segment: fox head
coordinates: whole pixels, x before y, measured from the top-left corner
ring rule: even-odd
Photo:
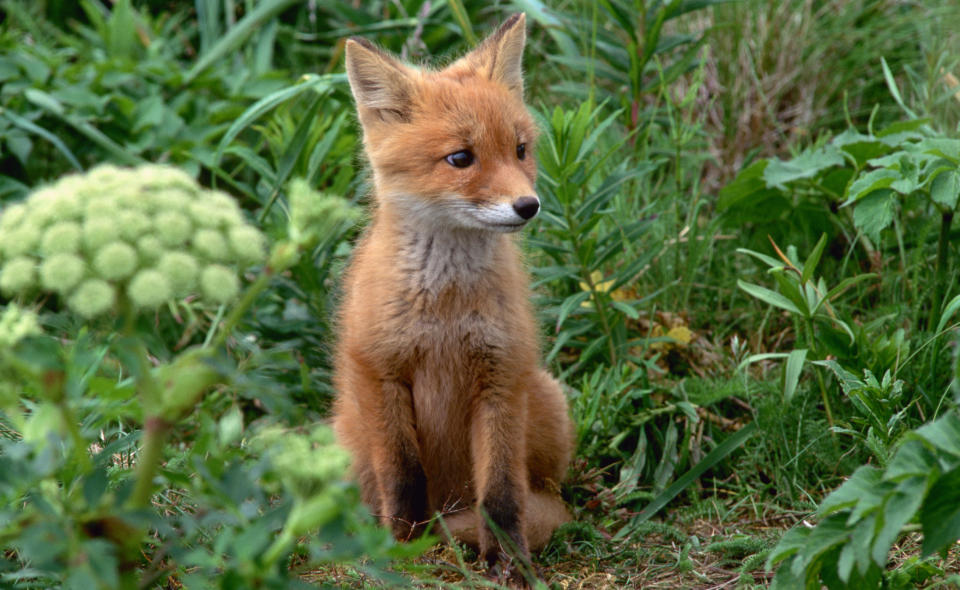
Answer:
[[[536,127],[523,102],[522,56],[525,43],[525,15],[517,14],[505,21],[499,29],[469,53],[440,71],[417,68],[403,63],[362,38],[351,38],[346,45],[346,69],[363,131],[365,149],[371,164],[378,199],[419,223],[504,232],[517,231],[538,213],[540,204],[534,189]]]

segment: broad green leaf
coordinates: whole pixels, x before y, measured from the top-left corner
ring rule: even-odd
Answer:
[[[770,273],[774,278],[780,290],[780,293],[794,304],[804,317],[809,317],[811,316],[809,303],[797,281],[796,274],[792,271],[788,271],[781,269],[771,269]],[[803,285],[804,288],[808,285]]]
[[[15,125],[48,141],[61,153],[76,170],[81,171],[84,169],[70,149],[63,143],[61,139],[49,131],[37,125],[31,121],[6,109],[0,109],[0,115],[6,117]]]
[[[769,570],[775,565],[786,559],[796,555],[802,551],[806,546],[811,529],[806,527],[799,523],[785,533],[777,544],[771,551],[766,561],[765,568]],[[782,567],[779,569],[791,569]]]
[[[830,550],[846,541],[849,537],[851,532],[846,525],[846,515],[841,512],[832,514],[821,521],[811,532],[808,538],[807,543],[802,552],[803,567],[807,567],[815,560]]]
[[[887,137],[908,132],[916,132],[916,137],[920,138],[925,137],[921,132],[932,120],[928,117],[897,121],[892,123],[883,129],[876,132],[876,137]]]
[[[888,481],[899,481],[908,477],[917,476],[926,478],[933,472],[937,464],[937,458],[920,440],[909,439],[900,446],[884,473],[884,479]]]
[[[837,135],[831,140],[831,144],[837,147],[844,147],[852,144],[876,142],[874,137],[868,134],[864,134],[853,128],[849,128]]]
[[[846,162],[838,149],[832,146],[826,146],[818,149],[805,151],[796,157],[788,161],[784,161],[777,159],[771,159],[763,172],[763,177],[768,187],[775,187],[781,189],[786,189],[786,184],[795,180],[814,177],[823,170],[835,166],[841,166]]]
[[[882,510],[882,526],[878,532],[873,543],[871,555],[874,562],[879,566],[885,566],[888,553],[903,527],[914,517],[924,498],[926,490],[926,479],[921,477],[914,477],[901,481],[894,492],[888,495]]]
[[[880,168],[860,175],[857,179],[852,182],[847,191],[847,198],[841,206],[847,206],[876,191],[884,188],[888,188],[895,181],[900,178],[900,172],[886,168]]]
[[[729,183],[719,191],[717,205],[718,211],[724,211],[733,207],[744,204],[749,205],[750,197],[761,192],[769,192],[764,177],[765,169],[769,164],[769,160],[763,159],[755,162],[745,168]]]
[[[113,5],[110,16],[106,23],[107,40],[107,49],[111,56],[127,59],[135,59],[139,41],[137,35],[137,28],[134,9],[132,8],[130,0],[117,0]]]
[[[878,240],[880,232],[892,223],[896,205],[896,200],[892,191],[888,190],[874,192],[857,202],[853,215],[855,227],[862,231],[874,240]]]
[[[784,266],[783,262],[778,259],[748,249],[738,248],[736,252],[749,255],[765,263],[773,269],[782,269]]]
[[[853,277],[849,277],[843,280],[827,292],[824,300],[832,301],[850,287],[865,280],[878,277],[875,273],[865,273]]]
[[[613,307],[631,319],[639,319],[639,312],[632,306],[622,301],[612,300],[610,303],[612,307]]]
[[[737,280],[738,287],[764,302],[802,316],[802,312],[788,299],[781,294],[761,286],[750,283],[741,280]]]
[[[851,391],[865,387],[865,383],[852,373],[848,371],[840,365],[834,360],[821,360],[819,361],[812,361],[813,364],[827,368],[834,374],[838,381],[844,394],[849,395]]]
[[[580,291],[566,298],[561,306],[557,319],[556,326],[557,333],[559,332],[567,316],[575,310],[580,308],[581,304],[585,302],[591,295],[591,293],[587,291]]]
[[[925,557],[947,549],[960,538],[960,467],[956,467],[940,476],[929,491],[920,512],[920,519],[924,536],[921,554]]]
[[[109,478],[106,469],[102,467],[98,467],[85,476],[83,483],[83,493],[84,499],[88,507],[92,508],[96,508],[99,504],[101,498],[108,487]]]
[[[943,137],[927,138],[917,144],[917,149],[929,154],[948,159],[954,164],[960,164],[960,139],[956,139]]]
[[[783,389],[784,401],[788,404],[791,400],[796,390],[807,354],[807,349],[798,349],[790,352],[787,359],[784,370],[784,385]]]
[[[65,110],[61,102],[50,94],[41,90],[33,88],[29,88],[24,91],[24,97],[34,104],[48,111],[53,114],[60,116],[65,116]]]
[[[955,412],[951,412],[940,418],[921,427],[915,431],[915,434],[935,447],[960,458],[960,416]]]
[[[826,516],[843,509],[852,508],[863,502],[867,504],[872,508],[879,508],[883,500],[882,496],[878,496],[876,492],[882,477],[882,470],[869,465],[863,465],[857,469],[851,477],[838,488],[828,495],[822,502],[818,509],[819,515]]]
[[[873,514],[861,520],[854,531],[850,541],[847,545],[853,549],[858,572],[864,576],[873,566],[871,558],[871,542],[875,535],[877,523],[878,514]]]
[[[958,197],[960,194],[960,174],[956,170],[939,173],[933,180],[930,186],[930,193],[931,199],[935,202],[945,206],[947,209],[952,210],[956,208]]]
[[[844,321],[837,317],[829,316],[815,316],[822,319],[825,317],[828,321],[841,329],[846,333],[850,340],[851,347],[856,341],[855,335],[849,325]]]

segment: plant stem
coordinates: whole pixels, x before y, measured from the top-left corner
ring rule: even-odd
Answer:
[[[80,470],[85,473],[91,469],[91,461],[86,447],[86,443],[66,399],[62,397],[57,404],[61,418],[70,436],[74,446],[74,456],[80,461]]]
[[[936,282],[933,294],[933,299],[931,303],[930,316],[927,324],[928,330],[936,326],[943,303],[944,293],[946,285],[946,275],[949,251],[949,235],[953,217],[953,210],[943,211],[941,218],[941,224],[938,242],[938,246],[936,268]]]
[[[814,373],[816,377],[818,386],[820,390],[823,403],[828,422],[831,429],[831,435],[835,441],[836,433],[832,430],[835,424],[833,419],[832,408],[829,399],[826,387],[821,374],[817,367],[813,367]],[[808,348],[813,354],[814,358],[820,359],[816,344],[816,338],[814,328],[813,318],[805,318],[805,323],[808,339]]]
[[[607,308],[600,300],[597,288],[588,270],[585,266],[581,265],[583,277],[590,290],[593,302],[601,321],[602,328],[607,337],[611,366],[617,366],[617,359],[616,350],[613,339],[613,334],[607,318]]]
[[[267,267],[255,281],[245,292],[240,301],[234,306],[224,322],[217,336],[205,348],[209,347],[216,348],[222,346],[226,339],[240,321],[247,311],[253,304],[262,291],[267,287],[274,274],[272,270]]]
[[[144,508],[149,506],[153,490],[153,480],[162,458],[162,451],[166,437],[173,425],[161,417],[153,416],[147,419],[144,428],[144,441],[137,462],[135,487],[129,501],[130,505],[135,508]]]
[[[835,438],[836,434],[833,430],[834,422],[832,411],[827,392],[821,373],[815,366],[814,370],[821,393],[828,422],[831,428],[831,436]]]

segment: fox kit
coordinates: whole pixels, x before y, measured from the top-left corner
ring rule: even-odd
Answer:
[[[515,14],[473,51],[439,72],[405,65],[361,38],[346,43],[346,66],[373,174],[375,202],[370,226],[357,246],[345,280],[335,372],[335,428],[340,441],[354,454],[354,470],[365,501],[400,540],[419,534],[438,511],[455,537],[476,548],[490,567],[510,564],[487,519],[525,556],[545,545],[554,529],[570,517],[557,491],[570,460],[572,432],[566,401],[556,381],[540,367],[537,329],[529,300],[528,281],[511,234],[525,227],[541,206],[534,190],[536,127],[524,104],[521,61],[525,40],[525,17]]]

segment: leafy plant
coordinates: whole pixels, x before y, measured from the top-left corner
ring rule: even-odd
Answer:
[[[737,250],[759,259],[770,267],[768,273],[774,277],[780,290],[779,292],[741,280],[737,281],[738,287],[764,302],[789,312],[797,321],[807,348],[798,348],[789,353],[770,353],[749,356],[740,366],[768,358],[786,358],[784,373],[783,393],[784,401],[789,403],[796,390],[802,369],[809,352],[817,360],[824,358],[828,352],[818,331],[818,325],[841,329],[853,343],[855,336],[848,323],[839,317],[831,303],[845,291],[857,283],[875,276],[870,274],[863,274],[845,279],[829,290],[823,277],[816,279],[814,274],[826,244],[826,234],[819,241],[804,263],[795,262],[796,254],[794,249],[787,250],[794,255],[785,254],[774,244],[781,261],[746,249]],[[816,374],[828,420],[832,426],[834,421],[828,394],[821,376]]]
[[[3,212],[0,225],[37,234],[29,239],[4,240],[0,265],[3,289],[26,301],[31,293],[47,290],[61,295],[70,311],[116,325],[116,335],[104,334],[99,323],[69,340],[42,332],[36,314],[10,304],[0,317],[0,398],[3,420],[13,437],[2,440],[0,490],[4,505],[0,541],[5,548],[3,581],[20,589],[46,586],[133,588],[175,577],[192,584],[215,575],[227,587],[295,587],[299,582],[286,568],[292,553],[304,554],[311,563],[418,551],[417,544],[399,551],[362,511],[356,490],[342,481],[349,460],[323,424],[292,432],[273,419],[251,424],[233,392],[245,390],[245,380],[225,350],[232,332],[273,276],[296,263],[301,249],[313,247],[325,229],[345,219],[329,199],[295,198],[289,240],[276,245],[267,260],[261,233],[247,224],[231,198],[202,190],[183,172],[156,166],[127,171],[103,166],[84,176],[68,177]],[[207,302],[223,305],[204,343],[163,360],[155,359],[149,325],[142,322],[172,300],[193,293],[195,307]],[[224,265],[236,261],[266,265],[251,286],[241,293],[236,271]],[[152,504],[159,493],[176,515],[165,515]],[[205,427],[192,437],[185,427],[197,421]],[[186,452],[174,450],[190,439]]]
[[[628,356],[630,347],[636,345],[636,339],[627,332],[627,321],[638,317],[637,300],[620,290],[633,281],[650,259],[637,246],[650,222],[642,218],[622,220],[610,215],[627,181],[648,173],[657,166],[646,161],[635,165],[614,162],[613,157],[623,142],[602,143],[603,134],[614,122],[619,112],[601,118],[602,108],[583,103],[575,112],[556,109],[543,125],[546,131],[539,152],[541,171],[540,190],[543,206],[540,234],[527,242],[546,256],[553,264],[537,266],[536,271],[539,282],[565,287],[566,294],[551,312],[559,337],[548,357],[553,358],[563,345],[579,349],[579,358],[570,370],[576,370],[602,355],[611,366]],[[587,340],[579,337],[600,328],[600,337]],[[626,248],[631,252],[629,262],[616,264]],[[604,150],[595,156],[597,148]]]
[[[867,465],[861,467],[840,487],[824,499],[817,511],[821,521],[814,527],[799,526],[791,529],[781,540],[768,557],[767,567],[778,566],[771,588],[826,588],[880,587],[891,547],[904,532],[918,530],[923,534],[921,557],[944,554],[960,537],[960,416],[954,409],[940,418],[908,434],[885,469]]]
[[[946,279],[951,262],[949,258],[952,222],[960,189],[960,140],[951,139],[927,127],[928,120],[918,119],[892,125],[881,131],[864,134],[852,129],[840,134],[825,145],[809,148],[791,160],[767,159],[757,161],[742,172],[720,195],[720,206],[730,218],[745,221],[748,209],[756,212],[805,208],[804,201],[825,202],[838,212],[831,220],[835,227],[852,226],[858,233],[847,240],[861,244],[867,257],[876,257],[882,232],[893,227],[901,259],[905,262],[908,228],[923,234],[924,213],[935,212],[940,220],[936,248],[935,280],[925,321],[928,328],[937,324],[943,300],[951,295]]]

